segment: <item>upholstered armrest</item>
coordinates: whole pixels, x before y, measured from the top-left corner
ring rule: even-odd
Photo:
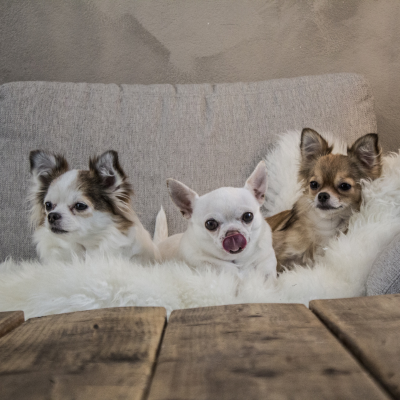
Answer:
[[[400,293],[400,234],[398,234],[386,248],[384,248],[375,261],[367,282],[367,295],[372,295],[389,294]]]

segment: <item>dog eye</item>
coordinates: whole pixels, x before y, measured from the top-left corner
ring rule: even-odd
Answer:
[[[253,219],[253,214],[251,212],[247,212],[243,214],[242,217],[243,222],[248,223],[250,223]]]
[[[347,183],[343,183],[339,185],[339,188],[344,191],[347,191],[351,189],[351,185]]]
[[[213,231],[217,229],[219,225],[217,221],[213,219],[210,219],[205,222],[205,226],[207,230]]]
[[[52,209],[52,203],[50,202],[46,202],[45,205],[46,211],[51,211]]]
[[[317,189],[319,185],[318,186],[318,182],[314,181],[311,181],[310,183],[310,187],[312,190],[316,190]]]
[[[88,206],[86,204],[82,203],[76,203],[74,207],[76,210],[81,211],[82,211],[88,208]]]

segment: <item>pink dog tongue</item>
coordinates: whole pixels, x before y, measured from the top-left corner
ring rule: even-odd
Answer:
[[[229,236],[224,239],[223,244],[224,249],[228,252],[232,252],[234,253],[238,252],[242,250],[246,247],[247,243],[247,242],[244,236],[240,234],[235,234],[230,236]]]

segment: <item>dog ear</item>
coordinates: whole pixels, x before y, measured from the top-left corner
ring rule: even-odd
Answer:
[[[268,187],[267,170],[265,162],[261,161],[247,180],[244,187],[250,191],[255,197],[261,206],[265,202],[265,193]]]
[[[190,219],[192,215],[193,211],[193,204],[195,200],[199,197],[198,194],[182,183],[176,180],[169,178],[171,179],[167,179],[167,184],[168,190],[172,200],[179,209],[182,214],[186,219]]]
[[[52,181],[56,178],[69,170],[68,164],[66,160],[62,155],[50,153],[40,150],[34,150],[29,153],[30,169],[33,179],[28,198],[31,204],[31,214],[30,218],[32,226],[36,227],[43,223],[44,219],[44,211],[43,204],[48,189]]]
[[[108,192],[113,192],[119,188],[124,181],[126,177],[124,172],[119,163],[118,156],[118,152],[111,150],[106,152],[105,152],[99,156],[91,158],[89,162],[89,169],[99,178],[102,185]]]
[[[330,154],[332,150],[332,146],[330,147],[326,141],[315,130],[308,128],[303,128],[301,135],[301,140],[300,144],[301,158],[298,178],[301,182],[301,180],[307,181],[312,170],[318,158],[324,155]]]
[[[95,185],[99,185],[103,190],[103,194],[111,200],[110,204],[113,208],[114,214],[119,215],[134,223],[136,216],[132,208],[131,200],[134,193],[131,185],[128,181],[125,173],[119,163],[118,154],[116,151],[111,150],[105,152],[99,156],[91,158],[89,161],[89,165],[90,173],[94,175],[95,179]]]
[[[381,153],[381,148],[378,142],[378,135],[372,133],[363,136],[356,141],[348,150],[348,156],[354,159],[355,158],[360,162],[368,178],[374,179],[378,178],[381,174],[382,170]]]
[[[64,156],[57,154],[49,153],[42,150],[32,150],[29,155],[30,165],[30,170],[34,178],[40,178],[47,179],[53,176],[58,176],[65,172],[69,170],[68,164]]]
[[[322,138],[321,135],[314,130],[309,128],[303,128],[301,135],[301,142],[300,147],[301,151],[302,161],[311,161],[323,155],[331,153],[332,149],[328,144],[325,139]]]

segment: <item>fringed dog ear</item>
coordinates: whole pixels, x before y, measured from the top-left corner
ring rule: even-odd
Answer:
[[[301,140],[300,144],[301,158],[299,173],[299,180],[307,180],[309,174],[317,159],[322,156],[332,153],[332,146],[329,146],[327,142],[319,133],[312,129],[308,128],[303,128],[301,135]]]
[[[117,151],[110,150],[96,157],[91,158],[89,161],[89,166],[90,172],[96,177],[97,183],[102,189],[105,195],[110,198],[114,213],[122,216],[129,221],[134,221],[134,214],[131,203],[131,198],[133,195],[133,190],[131,184],[127,181],[127,177],[119,163]]]
[[[42,150],[34,150],[29,153],[30,169],[32,176],[32,185],[30,190],[29,199],[31,206],[31,224],[35,227],[43,223],[44,215],[44,200],[49,187],[52,181],[70,169],[64,156],[47,152]]]
[[[372,133],[363,136],[356,140],[356,141],[348,150],[348,156],[352,158],[357,160],[361,165],[364,172],[368,178],[373,179],[380,177],[382,170],[381,152],[381,148],[378,141],[378,135]]]
[[[65,172],[69,170],[68,164],[66,160],[63,155],[57,154],[49,153],[42,150],[35,150],[30,152],[29,158],[30,160],[30,170],[33,176],[37,178],[44,177],[49,177],[53,175],[60,175]]]
[[[118,189],[125,180],[126,176],[124,172],[119,163],[118,156],[118,152],[111,150],[106,152],[105,152],[99,156],[91,158],[89,162],[89,168],[99,179],[102,186],[110,192],[113,192]]]
[[[264,161],[261,161],[247,180],[245,184],[245,188],[249,190],[253,194],[261,206],[265,200],[265,194],[268,186],[267,171],[266,165]]]
[[[315,159],[323,155],[331,153],[332,149],[321,135],[314,130],[309,128],[303,128],[301,135],[301,142],[300,146],[302,159],[305,161],[310,161]]]
[[[182,183],[176,180],[172,179],[167,179],[167,185],[169,193],[173,202],[179,209],[182,214],[186,219],[190,219],[192,215],[193,211],[194,201],[199,197],[197,193]]]

